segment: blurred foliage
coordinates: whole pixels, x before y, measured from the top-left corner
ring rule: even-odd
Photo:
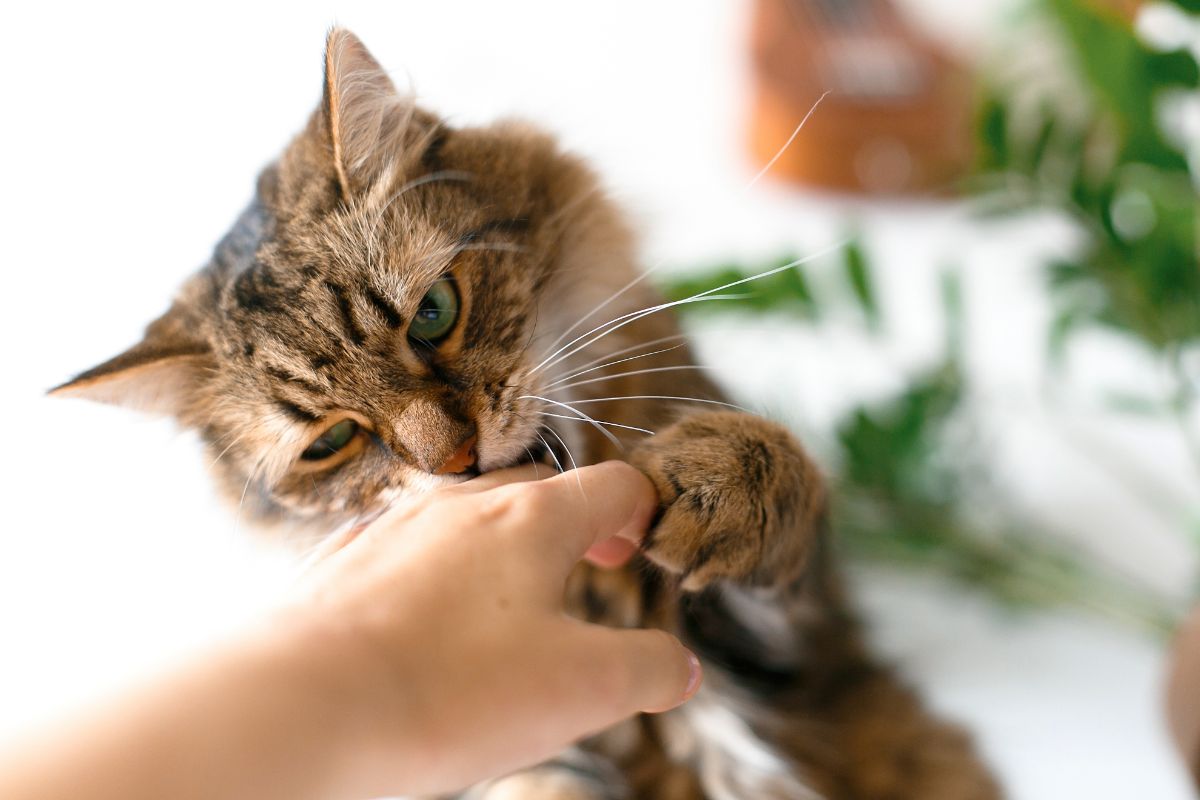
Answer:
[[[1193,90],[1200,84],[1200,69],[1189,50],[1157,52],[1140,41],[1122,19],[1075,0],[1043,0],[1041,6],[1056,23],[1069,61],[1078,67],[1078,92],[1047,88],[1036,112],[1029,113],[1018,100],[1024,86],[993,86],[982,106],[979,125],[980,179],[973,187],[997,207],[1012,211],[1042,206],[1061,210],[1078,222],[1087,242],[1074,259],[1049,264],[1049,278],[1057,308],[1051,343],[1060,355],[1069,335],[1082,326],[1099,325],[1129,335],[1161,353],[1191,346],[1200,341],[1200,270],[1197,259],[1197,226],[1200,221],[1200,202],[1185,153],[1164,135],[1157,104],[1168,91]]]
[[[1106,400],[1112,411],[1174,418],[1200,469],[1200,445],[1189,422],[1197,417],[1197,376],[1186,374],[1185,356],[1200,347],[1200,261],[1197,248],[1200,202],[1186,152],[1163,129],[1159,105],[1164,96],[1200,87],[1200,68],[1188,50],[1160,52],[1139,40],[1129,23],[1101,6],[1077,0],[1034,0],[1038,18],[1049,21],[1071,73],[1068,80],[1032,87],[993,82],[981,101],[977,129],[978,170],[966,187],[979,206],[993,214],[1046,208],[1069,216],[1081,231],[1081,245],[1071,258],[1045,264],[1046,286],[1056,311],[1046,336],[1052,363],[1063,367],[1076,334],[1090,327],[1107,329],[1138,343],[1165,365],[1175,381],[1169,397],[1146,397],[1140,387],[1115,387]],[[986,454],[971,418],[970,388],[961,362],[962,308],[957,278],[949,273],[942,284],[947,333],[941,358],[892,396],[858,403],[845,412],[834,431],[835,524],[844,549],[857,558],[931,571],[956,579],[1012,606],[1079,606],[1161,634],[1170,630],[1180,610],[1148,588],[1136,586],[1083,555],[1052,532],[1010,510],[998,520],[975,512],[971,499],[983,494],[1003,504],[989,478]],[[753,282],[747,296],[733,302],[679,306],[692,315],[741,311],[790,315],[803,324],[823,326],[849,297],[869,331],[879,332],[884,325],[870,261],[862,245],[854,239],[842,252],[837,291],[814,292],[814,276],[800,266]],[[679,300],[796,260],[791,258],[755,270],[728,264],[666,284],[667,296]],[[1200,14],[1200,0],[1173,0],[1182,11]]]
[[[1014,517],[999,523],[971,513],[968,498],[988,489],[986,466],[978,457],[982,450],[972,429],[968,387],[961,356],[963,313],[958,276],[948,272],[941,283],[946,335],[942,353],[936,363],[916,375],[895,395],[854,404],[844,412],[833,433],[833,514],[838,543],[852,558],[931,572],[954,579],[1009,606],[1023,608],[1061,606],[1085,609],[1159,634],[1169,630],[1175,619],[1168,604],[1151,592],[1134,587],[1096,564],[1088,563],[1050,531]],[[735,302],[687,304],[677,307],[695,316],[741,311],[787,315],[802,323],[818,325],[852,301],[867,330],[878,332],[882,324],[870,263],[861,244],[852,240],[842,252],[838,282],[815,281],[802,266],[751,283],[753,290]],[[749,271],[726,264],[666,284],[668,299],[679,300],[800,260],[791,256]],[[812,287],[819,282],[826,290],[817,294]]]

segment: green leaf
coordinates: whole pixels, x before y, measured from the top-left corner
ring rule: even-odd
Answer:
[[[1200,12],[1200,0],[1165,0],[1165,1],[1178,7],[1185,11],[1195,14]]]
[[[860,241],[855,237],[843,249],[844,258],[843,263],[846,279],[871,330],[876,331],[880,328],[880,313],[873,285],[870,267]]]

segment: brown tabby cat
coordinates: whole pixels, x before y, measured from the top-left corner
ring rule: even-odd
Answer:
[[[255,199],[168,310],[134,347],[54,391],[172,414],[201,433],[216,458],[217,477],[244,515],[321,531],[371,518],[398,498],[525,460],[542,458],[563,468],[623,457],[651,476],[661,495],[661,513],[636,562],[619,572],[579,566],[568,589],[578,615],[616,626],[658,626],[679,634],[706,662],[706,686],[689,704],[668,714],[631,720],[532,770],[473,788],[469,798],[900,798],[979,800],[999,793],[962,732],[927,715],[914,695],[866,654],[831,565],[821,476],[795,439],[779,425],[726,407],[719,391],[695,369],[678,327],[652,290],[638,282],[631,234],[587,167],[537,131],[514,123],[454,130],[401,95],[356,37],[335,29],[327,41],[324,98],[305,129],[259,178]]]

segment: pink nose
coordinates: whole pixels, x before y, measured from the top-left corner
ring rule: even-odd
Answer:
[[[476,463],[476,453],[475,448],[477,437],[471,434],[459,447],[440,467],[434,470],[434,474],[458,474],[464,472]]]

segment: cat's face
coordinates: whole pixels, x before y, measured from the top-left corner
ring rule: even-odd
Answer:
[[[262,173],[255,201],[219,246],[211,263],[189,281],[170,310],[149,327],[143,343],[55,390],[166,411],[199,430],[212,448],[219,481],[246,512],[335,523],[375,512],[400,495],[532,458],[543,445],[536,357],[563,327],[559,297],[573,252],[598,236],[624,236],[604,228],[611,216],[586,170],[559,153],[546,137],[516,125],[454,131],[401,97],[358,40],[343,30],[328,38],[324,102],[278,162]]]

